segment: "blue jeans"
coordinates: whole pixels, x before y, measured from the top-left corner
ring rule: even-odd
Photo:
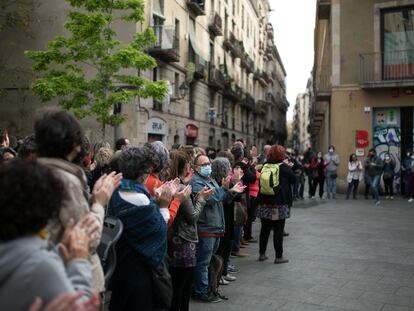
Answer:
[[[371,177],[371,191],[373,196],[376,201],[379,201],[379,189],[380,175],[376,175],[376,176]]]
[[[243,228],[243,225],[236,225],[235,223],[234,228],[234,238],[232,248],[232,252],[239,252],[240,248],[240,244],[241,232]]]
[[[208,294],[209,280],[208,269],[211,259],[212,255],[216,252],[219,246],[220,238],[218,237],[200,237],[199,242],[197,246],[197,252],[196,275],[196,281],[194,291],[198,294]]]
[[[335,198],[336,194],[336,178],[332,178],[333,173],[334,174],[338,174],[334,171],[328,171],[326,172],[326,176],[327,192],[328,198],[333,197],[331,198]]]

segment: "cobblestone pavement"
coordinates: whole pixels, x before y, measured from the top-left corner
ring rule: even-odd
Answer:
[[[296,204],[292,211],[292,218],[288,220],[286,229],[291,235],[284,240],[284,255],[291,260],[288,264],[278,265],[273,264],[274,254],[270,239],[268,247],[269,260],[265,262],[258,262],[258,244],[252,244],[242,251],[249,253],[249,257],[232,260],[240,269],[237,281],[227,286],[221,286],[221,292],[229,297],[228,301],[212,304],[192,302],[191,311],[213,310],[218,311],[245,310],[316,311],[335,310],[400,311],[414,310],[414,204],[401,199],[385,201],[378,208],[373,202],[361,199],[346,201],[342,198],[335,201],[306,201]],[[257,238],[260,224],[257,220],[254,226]]]

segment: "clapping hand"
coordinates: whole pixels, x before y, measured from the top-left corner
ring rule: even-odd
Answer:
[[[242,169],[243,168],[237,167],[233,169],[233,176],[232,180],[233,184],[235,184],[241,181],[241,180],[244,175],[244,173]]]
[[[77,259],[84,259],[88,258],[89,252],[89,247],[90,239],[88,234],[85,228],[80,225],[73,225],[73,220],[70,221],[65,230],[63,237],[61,241],[57,246],[60,253],[66,263],[72,260]]]
[[[215,190],[215,188],[213,188],[209,189],[208,187],[204,187],[201,191],[197,193],[196,200],[200,199],[204,199],[205,200],[210,197],[210,196],[214,194]]]
[[[187,185],[184,189],[176,193],[174,197],[180,201],[180,203],[182,203],[186,201],[190,196],[192,191],[192,187],[189,185]]]
[[[171,182],[171,181],[165,183],[158,188],[157,187],[154,191],[154,198],[160,207],[161,208],[168,208],[169,205],[173,197],[177,191],[176,185]]]
[[[107,205],[114,191],[120,184],[122,179],[122,173],[116,174],[115,172],[111,172],[109,175],[105,174],[100,177],[96,182],[92,191],[93,201],[102,205],[103,206]]]
[[[238,183],[237,183],[233,186],[234,187],[230,189],[230,192],[235,193],[242,193],[246,187],[247,186],[242,186],[240,182]]]
[[[232,177],[230,176],[226,176],[228,177],[223,177],[222,180],[222,187],[225,189],[229,189],[229,187]]]

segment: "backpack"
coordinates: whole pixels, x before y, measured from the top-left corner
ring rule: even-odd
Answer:
[[[276,188],[279,186],[280,178],[279,180],[280,163],[276,164],[274,164],[266,163],[262,168],[260,178],[260,193],[264,195],[275,195],[277,190]]]

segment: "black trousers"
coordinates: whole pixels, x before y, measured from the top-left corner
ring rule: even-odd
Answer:
[[[216,253],[218,255],[222,257],[223,261],[223,275],[227,275],[228,271],[227,273],[228,264],[232,248],[233,242],[233,241],[228,235],[224,235],[224,236],[220,238],[220,242],[219,247]]]
[[[354,179],[350,182],[352,183],[348,183],[347,195],[346,197],[348,200],[351,193],[352,190],[354,200],[356,197],[357,192],[359,184],[359,180],[358,179]]]
[[[389,178],[387,179],[383,179],[385,188],[385,195],[388,196],[392,196],[394,195],[393,182],[393,178]]]
[[[315,196],[316,192],[316,188],[317,188],[319,184],[319,197],[322,198],[323,196],[324,191],[325,177],[321,176],[323,177],[319,177],[313,180],[313,187],[311,192],[311,196]]]
[[[276,258],[281,258],[283,255],[283,235],[285,224],[285,220],[274,220],[262,219],[261,224],[259,252],[261,254],[265,254],[266,252],[268,241],[270,234],[270,232],[273,228],[273,242],[276,255]]]
[[[309,196],[312,196],[312,192],[314,181],[314,179],[312,177],[310,171],[308,174],[307,172],[308,186],[308,192]]]
[[[247,221],[243,228],[244,235],[244,239],[247,240],[249,240],[253,238],[252,235],[252,224],[255,220],[256,216],[257,200],[258,199],[254,197],[250,197],[250,203],[247,212],[248,216]]]
[[[170,271],[172,279],[173,291],[173,298],[171,306],[170,311],[189,311],[189,303],[192,291],[192,286],[194,281],[195,271],[195,267],[183,268],[185,267],[170,267]]]

